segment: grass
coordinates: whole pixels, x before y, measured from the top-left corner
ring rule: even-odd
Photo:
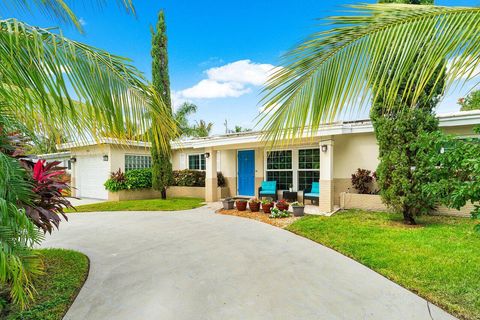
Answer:
[[[46,249],[44,250],[36,250],[42,255],[45,266],[45,274],[36,279],[34,283],[37,293],[35,300],[27,310],[21,311],[15,305],[10,309],[5,318],[7,320],[35,320],[39,319],[46,320],[59,320],[63,318],[82,286],[88,274],[89,264],[88,258],[81,253],[75,251],[59,249]]]
[[[110,201],[78,206],[76,208],[78,212],[89,212],[112,211],[171,211],[193,209],[203,205],[204,200],[199,198],[171,198],[165,200],[159,199],[137,200],[115,201]],[[77,212],[71,209],[65,212]]]
[[[417,219],[421,226],[411,227],[403,225],[399,215],[384,213],[375,213],[351,210],[329,217],[317,217],[307,216],[293,223],[287,229],[295,233],[330,247],[354,259],[459,317],[466,319],[480,319],[480,278],[479,274],[480,260],[480,235],[474,232],[473,227],[476,223],[470,219],[449,217],[427,216]]]

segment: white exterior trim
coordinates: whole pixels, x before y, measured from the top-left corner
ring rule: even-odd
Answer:
[[[172,149],[176,149],[191,148],[195,149],[254,143],[261,141],[263,133],[262,131],[254,131],[231,134],[214,136],[198,139],[182,140],[172,141]],[[327,124],[323,125],[314,135],[305,135],[304,138],[330,136],[347,134],[370,133],[374,131],[371,121],[369,119],[349,121]],[[437,115],[441,127],[449,127],[473,125],[480,124],[480,110],[474,110],[472,111],[467,111],[444,114]],[[79,142],[66,143],[58,145],[58,149],[65,150],[81,147],[103,144],[113,144],[148,148],[152,145],[148,142],[136,141],[129,141],[123,142],[117,139],[111,138],[102,138],[102,139]]]

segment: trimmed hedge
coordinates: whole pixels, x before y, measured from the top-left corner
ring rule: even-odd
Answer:
[[[108,191],[115,192],[122,190],[130,190],[152,188],[152,171],[150,167],[145,169],[141,169],[131,170],[125,173],[120,171],[112,172],[110,178],[105,182],[104,186]],[[171,186],[201,187],[205,187],[205,178],[206,174],[205,171],[191,170],[174,170],[172,177]],[[222,187],[226,186],[226,182],[222,172],[217,173],[218,186]]]

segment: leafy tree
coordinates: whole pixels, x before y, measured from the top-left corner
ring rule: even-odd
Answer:
[[[165,18],[163,9],[158,13],[158,20],[156,26],[156,30],[152,30],[152,49],[151,53],[152,59],[152,79],[154,88],[162,98],[163,102],[167,105],[170,115],[172,115],[170,92],[170,85],[168,69],[167,39]],[[166,190],[172,179],[172,165],[170,159],[171,152],[170,147],[162,149],[158,149],[154,144],[151,148],[152,164],[152,185],[153,189],[161,191],[162,200],[167,198]]]
[[[428,182],[429,176],[416,175],[413,168],[418,169],[420,164],[417,158],[417,151],[413,146],[418,136],[426,132],[434,132],[439,130],[438,123],[434,113],[434,109],[443,91],[443,80],[439,80],[438,74],[445,73],[444,69],[438,70],[434,74],[415,105],[402,100],[404,83],[402,84],[398,93],[397,104],[390,108],[385,108],[383,100],[386,93],[385,87],[373,87],[374,94],[377,98],[372,107],[370,114],[374,128],[379,148],[379,158],[380,162],[376,172],[377,176],[377,181],[383,201],[394,210],[403,214],[405,223],[415,224],[415,216],[426,213],[434,208],[436,199],[429,194],[422,192],[422,185]],[[420,1],[412,0],[384,0],[380,3],[419,4]],[[379,68],[380,72],[396,73],[395,65],[388,65],[387,61]],[[423,0],[423,4],[433,5],[433,0]],[[420,48],[418,55],[422,55],[424,49]]]
[[[211,130],[213,126],[213,123],[209,122],[210,123],[207,123],[203,120],[199,120],[201,121],[197,121],[193,128],[192,135],[192,136],[197,137],[208,137],[210,134]]]
[[[190,125],[188,120],[188,116],[192,114],[196,113],[197,109],[198,109],[196,105],[192,103],[186,102],[180,106],[174,114],[174,118],[177,123],[178,128],[180,137],[181,136],[191,136],[193,130],[193,126]]]
[[[460,101],[458,102],[461,107],[460,111],[480,110],[480,90],[478,90],[471,92],[466,98],[462,98],[458,100]]]
[[[432,117],[431,106],[435,105],[439,92],[444,92],[456,79],[464,83],[474,76],[471,71],[480,66],[480,48],[477,44],[480,40],[480,7],[439,7],[430,5],[377,4],[352,5],[350,15],[328,18],[331,29],[316,33],[284,56],[283,68],[278,68],[266,84],[264,99],[266,108],[260,121],[265,120],[265,138],[277,141],[299,137],[316,132],[321,124],[333,120],[339,115],[368,108],[381,105],[381,115],[383,119],[393,118],[404,119],[388,127],[396,132],[403,130],[407,125],[408,135],[397,134],[397,142],[411,141],[417,132],[415,128],[408,128],[408,120],[423,118],[422,130],[434,131],[436,126]],[[398,151],[392,161],[402,161],[401,166],[406,169],[410,150]],[[412,113],[399,113],[405,109],[413,109]],[[448,60],[449,64],[448,72],[444,73]],[[407,172],[398,172],[403,178]]]
[[[417,155],[419,164],[421,162],[420,170],[415,174],[429,177],[429,182],[422,186],[422,191],[432,197],[438,199],[439,203],[451,208],[459,209],[465,206],[469,202],[475,205],[471,214],[473,219],[480,219],[480,140],[477,138],[467,138],[463,139],[437,131],[432,133],[424,133],[418,137],[415,147],[418,151]],[[480,233],[480,224],[477,224],[475,228]],[[476,129],[480,133],[480,127]]]

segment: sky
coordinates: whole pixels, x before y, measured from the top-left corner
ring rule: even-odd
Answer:
[[[67,37],[130,59],[132,64],[142,71],[147,79],[151,79],[151,27],[156,23],[158,11],[164,8],[166,17],[168,41],[169,68],[173,101],[175,107],[185,101],[194,102],[198,107],[198,113],[191,118],[192,122],[201,119],[214,123],[213,134],[225,133],[225,119],[230,130],[236,125],[257,130],[256,120],[260,107],[260,89],[272,67],[279,65],[281,55],[312,33],[321,30],[317,19],[338,14],[343,5],[358,2],[353,0],[335,0],[331,1],[311,0],[244,0],[240,1],[200,0],[135,0],[136,16],[129,15],[113,0],[107,1],[106,6],[90,5],[98,2],[91,0],[73,6],[74,11],[81,20],[85,31],[82,35],[74,28],[39,14],[19,12],[2,12],[2,18],[14,17],[36,26],[47,27],[58,26]],[[457,100],[467,94],[474,82],[447,93],[437,108],[438,113],[459,111]],[[479,6],[479,0],[438,0],[436,5]],[[370,0],[360,2],[375,2]]]

